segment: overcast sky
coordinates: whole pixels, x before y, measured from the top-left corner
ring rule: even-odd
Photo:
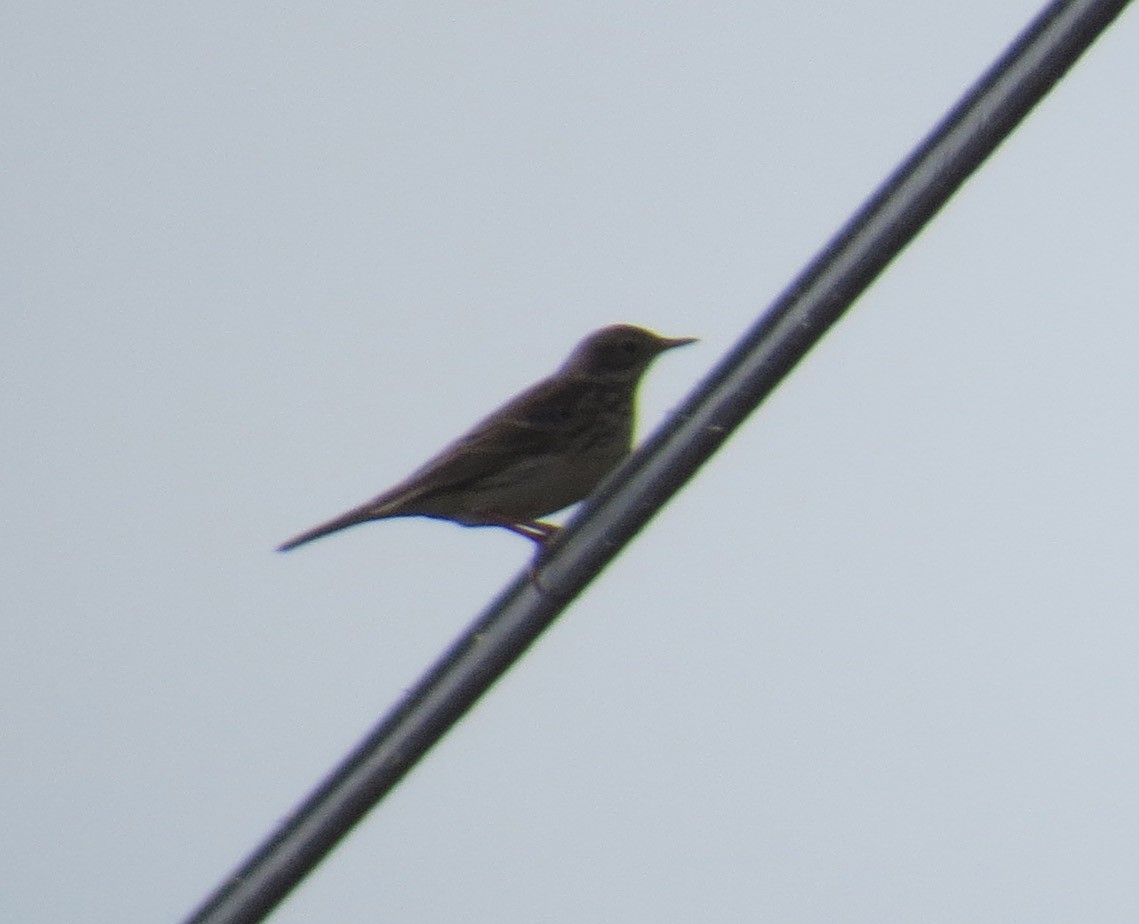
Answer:
[[[183,919],[368,730],[531,556],[521,537],[420,519],[368,524],[282,556],[274,545],[386,488],[507,397],[552,370],[585,332],[619,320],[702,341],[658,360],[643,389],[641,433],[659,422],[1037,11],[1035,0],[827,3],[96,3],[8,0],[0,14],[2,201],[0,644],[0,919],[21,924],[152,924]],[[1125,15],[743,429],[459,727],[274,915],[274,922],[885,922],[1128,922],[1139,920],[1139,489],[1136,485],[1139,20]]]

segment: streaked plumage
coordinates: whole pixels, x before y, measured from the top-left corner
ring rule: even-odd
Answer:
[[[631,450],[635,393],[641,377],[656,356],[667,349],[693,342],[693,338],[666,338],[632,325],[613,325],[587,336],[553,375],[522,392],[395,487],[336,518],[300,534],[279,547],[282,552],[328,534],[366,521],[405,516],[422,516],[454,521],[467,526],[501,526],[541,543],[557,531],[554,525],[540,522],[540,518],[584,499]]]

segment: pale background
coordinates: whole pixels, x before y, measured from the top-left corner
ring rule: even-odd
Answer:
[[[379,492],[515,391],[551,370],[586,331],[620,319],[703,340],[658,362],[644,390],[642,431],[658,422],[1035,13],[1032,0],[828,3],[78,3],[8,0],[0,14],[2,204],[0,644],[0,921],[146,924],[183,919],[346,752],[529,558],[528,543],[507,533],[410,520],[368,525],[281,557],[276,543]],[[1136,485],[1139,19],[1126,15],[753,419],[482,704],[275,915],[277,922],[1098,922],[1139,921],[1139,489]]]

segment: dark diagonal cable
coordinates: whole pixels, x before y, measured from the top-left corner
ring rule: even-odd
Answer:
[[[598,572],[680,487],[790,370],[1123,9],[1127,0],[1069,0],[1049,6],[774,304],[672,418],[606,484],[568,528],[534,580],[523,574],[499,597],[388,716],[259,850],[189,919],[192,924],[247,924],[261,920],[509,667]]]

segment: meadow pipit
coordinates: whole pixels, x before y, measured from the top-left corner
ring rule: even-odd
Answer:
[[[652,360],[663,351],[693,342],[695,338],[667,338],[637,326],[614,324],[587,336],[553,375],[522,392],[394,488],[336,518],[300,534],[279,547],[281,552],[358,523],[392,517],[421,516],[454,521],[466,526],[499,526],[544,544],[559,528],[539,519],[585,498],[632,449],[635,389]]]

